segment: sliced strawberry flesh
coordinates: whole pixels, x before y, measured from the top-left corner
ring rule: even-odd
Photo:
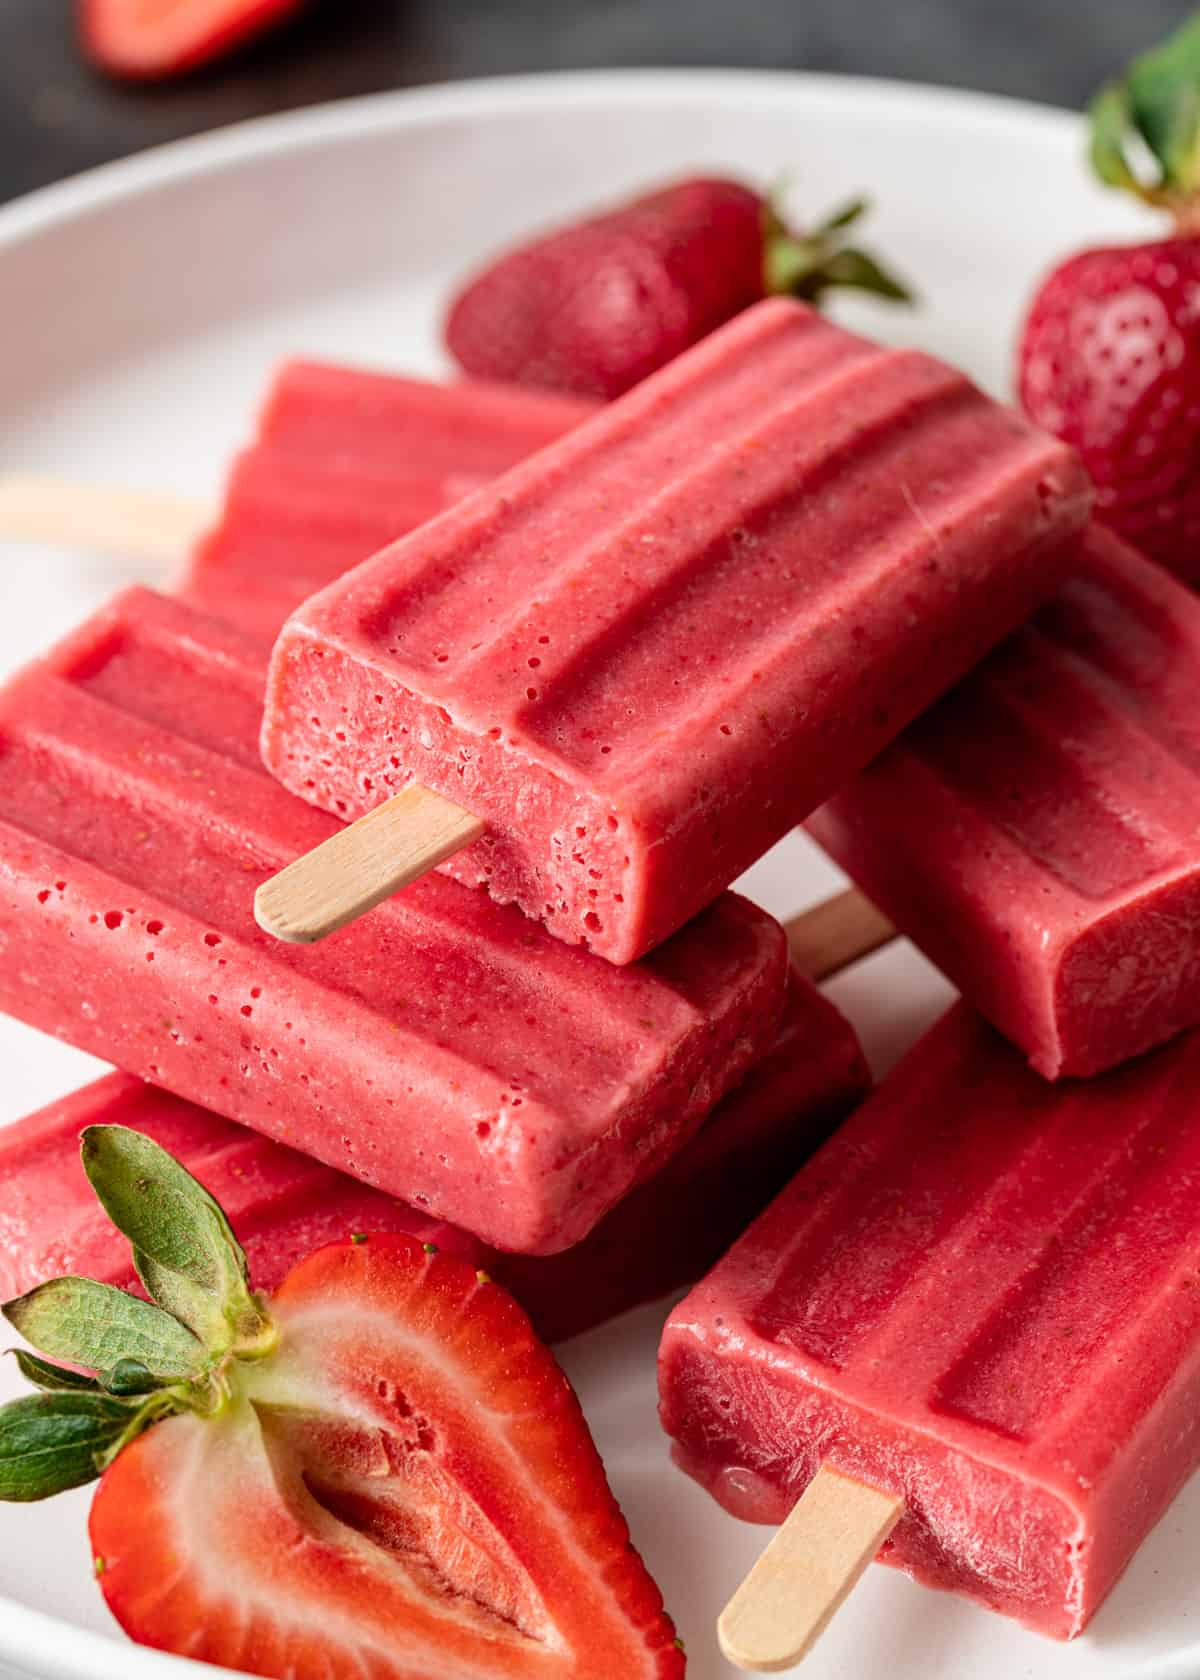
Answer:
[[[106,1599],[126,1629],[142,1641],[251,1672],[315,1677],[370,1674],[380,1680],[577,1680],[681,1676],[684,1664],[656,1589],[632,1546],[571,1389],[512,1299],[457,1258],[427,1255],[413,1238],[399,1236],[323,1249],[293,1272],[271,1305],[282,1338],[277,1356],[241,1370],[238,1396],[218,1419],[178,1417],[159,1425],[124,1453],[104,1478],[92,1510],[92,1538]]]

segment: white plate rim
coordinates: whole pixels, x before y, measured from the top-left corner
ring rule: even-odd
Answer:
[[[810,108],[826,102],[843,112],[850,97],[892,121],[1028,137],[1035,128],[1048,145],[1083,144],[1079,114],[1032,100],[893,79],[795,71],[681,69],[647,67],[489,77],[409,88],[341,100],[251,119],[149,149],[25,194],[0,207],[0,255],[98,211],[118,208],[143,196],[248,163],[385,132],[400,132],[448,117],[484,119],[509,113],[559,109],[568,97],[573,106],[616,106],[653,100],[669,107],[704,99],[774,104],[803,97]],[[82,1627],[0,1594],[0,1659],[31,1675],[76,1680],[168,1680],[169,1675],[233,1674],[229,1670],[145,1648]],[[1200,1641],[1130,1671],[1130,1680],[1186,1680],[1200,1672]]]
[[[702,98],[788,100],[801,91],[808,101],[862,99],[897,120],[950,121],[992,130],[1039,125],[1057,141],[1082,138],[1079,114],[1032,100],[886,78],[793,71],[634,68],[505,76],[441,83],[344,99],[251,119],[147,149],[32,191],[0,206],[0,249],[103,206],[107,208],[146,192],[255,159],[386,130],[415,127],[438,116],[487,116],[517,109],[556,108],[567,97],[577,104],[621,104],[651,97],[668,105]]]

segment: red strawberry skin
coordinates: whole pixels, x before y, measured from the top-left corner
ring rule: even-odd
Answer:
[[[512,250],[467,284],[452,304],[444,327],[447,346],[466,372],[475,377],[524,383],[602,399],[613,399],[764,295],[764,200],[734,180],[695,177],[665,187],[606,214],[590,218]]]
[[[304,0],[78,0],[79,35],[86,55],[102,70],[117,77],[139,80],[163,79],[197,69],[231,51],[299,11]]]
[[[685,1665],[657,1589],[633,1548],[572,1389],[513,1299],[458,1257],[428,1253],[414,1238],[393,1234],[321,1249],[292,1272],[270,1304],[281,1337],[277,1351],[259,1365],[239,1367],[233,1399],[215,1419],[181,1414],[157,1425],[120,1455],[99,1484],[89,1531],[101,1588],[118,1621],[140,1643],[281,1680],[630,1680],[677,1680]]]
[[[1033,299],[1020,344],[1018,376],[1021,402],[1033,419],[1078,449],[1097,487],[1097,517],[1140,548],[1187,579],[1200,582],[1200,238],[1182,236],[1148,244],[1088,250],[1066,261],[1049,276]]]

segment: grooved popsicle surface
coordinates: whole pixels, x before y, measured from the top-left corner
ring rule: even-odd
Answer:
[[[1058,1638],[1079,1632],[1200,1458],[1200,1284],[1195,1235],[1200,1192],[1200,1034],[1191,1033],[1094,1081],[1047,1084],[980,1018],[959,1004],[913,1051],[669,1318],[659,1362],[663,1420],[680,1462],[738,1516],[780,1523],[822,1463],[904,1499],[905,1512],[881,1555],[925,1582],[958,1590]]]
[[[0,1008],[505,1247],[547,1252],[580,1240],[612,1204],[669,1158],[772,1040],[782,1010],[787,951],[781,928],[733,894],[646,963],[627,973],[565,946],[519,914],[433,874],[318,947],[284,946],[255,927],[251,898],[258,883],[337,831],[334,822],[283,792],[257,761],[264,656],[255,641],[148,591],[129,592],[0,691]]]
[[[285,625],[272,661],[263,744],[267,766],[305,800],[353,818],[415,780],[481,815],[488,833],[444,868],[618,963],[632,960],[682,924],[1030,611],[1059,581],[1090,496],[1071,452],[981,395],[961,374],[917,352],[883,350],[782,299],[754,308],[600,414],[305,604]]]
[[[1200,599],[1179,581],[1096,526],[1081,551],[1080,569],[1058,596],[809,820],[809,831],[981,1011],[1025,1050],[1045,1076],[1093,1075],[1200,1021],[1200,724],[1196,674],[1200,667]]]
[[[180,591],[188,602],[272,641],[289,613],[312,593],[589,417],[597,405],[540,392],[473,381],[443,384],[331,364],[292,359],[279,367],[263,405],[254,443],[233,464],[220,519],[189,560]]]
[[[658,1173],[629,1193],[580,1244],[557,1256],[503,1254],[457,1227],[129,1075],[111,1075],[0,1131],[0,1294],[9,1299],[52,1277],[75,1272],[123,1287],[134,1283],[129,1247],[101,1209],[79,1163],[79,1133],[90,1124],[123,1124],[146,1133],[166,1147],[218,1197],[247,1251],[254,1287],[273,1290],[293,1265],[317,1247],[353,1232],[406,1231],[467,1258],[515,1291],[545,1338],[560,1341],[694,1280],[733,1240],[787,1177],[865,1093],[870,1081],[853,1029],[829,1002],[798,976],[793,976],[783,1021],[773,1044],[684,1147]]]

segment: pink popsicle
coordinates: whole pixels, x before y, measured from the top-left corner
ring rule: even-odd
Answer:
[[[78,1133],[90,1124],[121,1124],[149,1134],[198,1175],[226,1209],[249,1256],[255,1286],[272,1290],[301,1256],[352,1231],[405,1230],[468,1257],[517,1292],[546,1338],[561,1340],[698,1278],[867,1089],[867,1072],[852,1028],[818,992],[795,977],[779,1034],[768,1052],[663,1169],[612,1209],[584,1241],[564,1254],[538,1258],[499,1253],[465,1232],[130,1076],[114,1074],[0,1131],[0,1291],[9,1298],[51,1277],[74,1272],[126,1287],[133,1282],[128,1248],[99,1208],[78,1162]]]
[[[282,365],[263,404],[256,443],[235,461],[218,524],[190,557],[180,592],[190,603],[273,641],[288,614],[306,598],[356,564],[590,416],[596,405],[470,381],[451,386],[327,364],[294,361]]]
[[[1200,600],[1181,583],[1096,526],[1085,544],[1083,569],[1059,596],[808,821],[809,830],[894,921],[1047,1076],[1095,1074],[1200,1021]]]
[[[784,932],[767,914],[729,894],[646,963],[626,972],[563,945],[515,911],[435,875],[388,903],[383,914],[314,949],[285,948],[256,929],[250,909],[254,883],[334,830],[335,823],[288,795],[260,769],[256,750],[264,656],[258,643],[163,596],[131,590],[0,691],[0,1008],[507,1248],[547,1253],[580,1241],[610,1207],[669,1158],[771,1043],[782,1013],[786,964]]]
[[[272,663],[262,747],[267,765],[293,792],[341,816],[359,816],[414,779],[487,821],[488,834],[442,867],[619,964],[634,960],[682,925],[1021,620],[1061,579],[1090,497],[1071,452],[980,394],[961,374],[920,353],[879,349],[797,304],[777,299],[752,309],[581,427],[308,602],[284,626]]]
[[[296,358],[280,366],[262,408],[257,439],[275,449],[320,460],[325,466],[368,467],[453,481],[494,477],[558,438],[597,410],[596,402],[500,383],[470,380],[447,384]]]
[[[301,602],[384,545],[444,510],[463,492],[462,481],[403,476],[347,465],[334,466],[259,444],[239,456],[230,475],[219,523],[195,546],[178,593],[193,606],[233,622],[271,643],[285,619]]]
[[[880,1556],[929,1584],[958,1591],[1058,1638],[1078,1634],[1200,1458],[1200,1297],[1196,1245],[1200,1134],[1196,1121],[1200,1034],[1193,1033],[1090,1083],[1047,1084],[966,1005],[955,1006],[670,1316],[660,1352],[661,1414],[680,1463],[735,1514],[757,1522],[781,1522],[821,1463],[904,1499],[906,1511]]]

